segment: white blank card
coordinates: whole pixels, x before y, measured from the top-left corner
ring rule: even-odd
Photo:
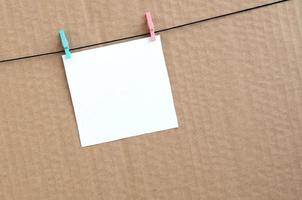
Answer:
[[[71,58],[67,59],[63,55],[63,60],[79,131],[81,146],[87,146],[107,142],[129,137],[178,127],[177,119],[168,75],[161,44],[160,36],[156,36],[156,41],[152,41],[148,38],[140,39],[84,51],[73,53]]]

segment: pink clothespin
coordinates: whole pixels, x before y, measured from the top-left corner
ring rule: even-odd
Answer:
[[[150,33],[151,39],[151,41],[155,41],[155,32],[154,25],[152,19],[151,13],[150,12],[146,12],[145,14],[147,21],[148,28]]]

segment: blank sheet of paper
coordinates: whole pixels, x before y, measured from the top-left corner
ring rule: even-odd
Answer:
[[[140,39],[79,52],[73,53],[71,59],[67,59],[63,55],[63,60],[67,77],[80,136],[81,146],[87,146],[107,142],[129,137],[178,127],[178,123],[174,106],[170,84],[161,44],[160,36],[156,36],[156,41],[152,41],[148,38]]]

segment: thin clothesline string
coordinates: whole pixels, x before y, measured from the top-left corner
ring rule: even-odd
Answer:
[[[280,0],[274,2],[261,5],[241,10],[225,14],[212,17],[194,21],[192,22],[174,26],[162,29],[155,31],[155,33],[159,33],[183,27],[201,23],[204,22],[220,18],[226,17],[232,15],[234,15],[245,12],[261,8],[266,7],[288,1],[290,0]],[[78,50],[96,46],[108,44],[122,41],[132,39],[143,37],[149,35],[149,33],[142,33],[144,34],[140,34],[126,37],[97,43],[92,44],[73,48],[70,48],[70,50]],[[0,60],[0,63],[15,61],[20,60],[37,57],[61,53],[64,53],[64,50],[60,50],[58,51],[54,51],[45,53],[37,54],[32,55],[13,58],[2,60]]]

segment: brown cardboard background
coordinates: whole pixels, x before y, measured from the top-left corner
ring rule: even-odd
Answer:
[[[156,24],[156,30],[180,24],[187,23],[191,21],[219,15],[259,5],[278,0],[234,0],[230,1],[210,0],[167,0],[163,1],[157,0],[133,0],[129,1],[121,0],[91,0],[87,1],[75,0],[60,0],[44,1],[24,0],[20,1],[12,0],[0,0],[0,38],[6,39],[1,42],[0,51],[0,60],[17,57],[60,50],[61,47],[58,35],[58,30],[64,28],[70,41],[71,47],[76,47],[115,39],[130,36],[147,32],[146,21],[144,15],[144,11],[151,11],[153,17]]]
[[[162,33],[162,41],[173,92],[180,128],[155,134],[151,134],[85,148],[80,147],[77,130],[63,66],[60,55],[53,55],[0,64],[0,199],[8,200],[17,199],[178,199],[300,199],[302,195],[302,81],[301,71],[302,61],[302,5],[300,0],[293,0],[286,3],[175,30]],[[55,42],[55,35],[45,36],[50,45],[32,46],[26,42],[32,36],[11,38],[9,45],[1,34],[1,56],[6,58],[38,51],[55,49],[59,47]],[[84,44],[85,37],[74,35],[70,30],[69,34],[75,46]],[[24,44],[28,45],[28,49],[12,51],[14,42],[18,46]],[[168,11],[170,4],[160,5],[153,3]],[[3,46],[10,49],[2,55]],[[118,37],[121,33],[117,31],[114,36]],[[138,24],[144,25],[142,18]]]

